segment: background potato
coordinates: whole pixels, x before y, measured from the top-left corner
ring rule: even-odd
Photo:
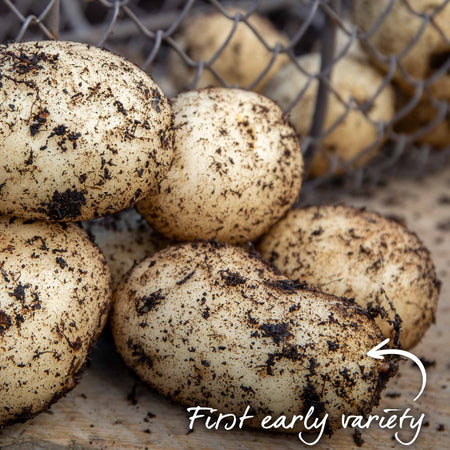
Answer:
[[[386,57],[397,54],[400,63],[408,75],[415,80],[423,80],[430,77],[450,59],[450,3],[443,0],[394,0],[393,5],[389,12],[378,25],[374,33],[370,35],[369,42],[379,52]],[[390,5],[391,0],[359,0],[353,2],[353,21],[365,32],[369,32]],[[429,86],[433,94],[438,97],[450,99],[450,75],[448,70]],[[396,70],[395,79],[405,90],[410,92],[415,89],[406,79],[400,70]],[[427,24],[421,32],[424,21],[422,14],[430,14],[440,7],[440,9]],[[390,64],[380,64],[379,58],[373,57],[373,52],[369,50],[368,53],[374,63],[387,70]],[[402,52],[414,41],[411,47],[406,53]],[[420,35],[416,41],[414,40],[421,30]],[[363,41],[362,45],[368,47],[367,43]]]
[[[306,208],[290,211],[286,217],[271,229],[261,242],[259,248],[265,258],[269,259],[290,279],[306,282],[309,286],[331,294],[352,298],[371,313],[380,315],[376,320],[386,337],[395,338],[395,325],[400,325],[400,343],[403,348],[410,348],[417,343],[434,320],[439,292],[439,285],[430,254],[416,235],[397,222],[386,219],[375,213],[344,206],[312,206]]]
[[[216,408],[223,413],[243,414],[248,404],[255,412],[255,418],[250,421],[252,426],[257,426],[265,415],[279,416],[305,413],[313,405],[318,416],[329,412],[331,428],[337,428],[341,413],[368,414],[377,403],[388,376],[380,368],[387,361],[374,360],[365,353],[382,340],[382,335],[375,323],[350,301],[320,293],[301,289],[253,254],[223,244],[199,242],[169,247],[134,267],[115,292],[112,325],[116,346],[128,365],[147,383],[161,393],[187,406],[201,405]]]
[[[212,88],[182,93],[172,101],[175,115],[175,157],[166,178],[162,181],[158,192],[154,191],[138,204],[138,211],[160,232],[169,238],[177,240],[215,239],[232,243],[242,243],[256,238],[262,234],[285,213],[297,198],[302,181],[303,161],[298,141],[293,129],[286,121],[281,110],[270,100],[258,94],[238,89]]]
[[[366,52],[362,47],[358,39],[352,39],[351,33],[354,31],[355,25],[347,19],[341,18],[343,24],[336,29],[335,44],[335,55],[338,56],[346,48],[345,56],[350,58],[358,60],[365,63],[370,64],[369,57]],[[318,49],[314,48],[315,51],[320,51],[320,47],[321,43],[317,43],[319,44],[317,48]]]
[[[214,62],[212,66],[230,86],[247,87],[264,71],[271,61],[273,53],[267,49],[250,28],[245,23],[240,22],[229,42]],[[220,12],[199,15],[189,20],[180,34],[177,38],[178,45],[195,61],[209,61],[218,51],[226,41],[233,28],[234,22],[226,17]],[[178,89],[185,89],[194,79],[198,69],[189,67],[173,49],[169,54],[168,65],[169,74]],[[259,34],[269,47],[273,47],[278,43],[282,45],[287,45],[287,39],[275,29],[269,20],[257,14],[252,14],[248,21]],[[262,80],[253,89],[259,92],[281,67],[289,61],[288,56],[281,53],[275,60]],[[204,69],[196,87],[200,88],[214,86],[222,86],[222,82],[217,79],[209,70]],[[235,15],[239,12],[244,17],[247,11],[236,9],[231,9],[227,11],[231,15]]]
[[[346,110],[344,102],[351,104],[356,109],[350,110],[343,120],[321,141],[313,157],[310,172],[312,176],[323,176],[330,168],[329,158],[335,153],[342,161],[348,161],[360,154],[367,147],[376,142],[378,131],[376,123],[391,120],[394,114],[394,92],[391,86],[386,86],[375,99],[364,115],[359,109],[373,97],[383,82],[383,76],[365,61],[344,55],[333,67],[330,84],[340,97],[330,91],[324,126],[324,132],[334,125],[344,114]],[[307,88],[308,77],[292,63],[283,68],[266,87],[263,93],[278,103],[285,110],[305,87],[306,89],[302,96],[289,113],[291,122],[301,137],[306,137],[309,133],[312,123],[318,88],[318,80],[314,78]],[[320,72],[320,54],[312,53],[298,58],[297,62],[307,73],[316,74]],[[363,155],[353,163],[357,166],[365,164],[375,155],[383,140],[380,144]]]
[[[169,102],[155,83],[134,65],[110,52],[79,43],[46,41],[0,45],[0,214],[32,219],[41,219],[55,221],[70,221],[94,218],[127,208],[158,185],[168,168],[173,155],[172,140],[172,112]]]
[[[419,102],[408,114],[395,124],[396,131],[407,133],[417,132],[421,128],[426,126],[439,117],[439,110],[433,104],[429,96],[425,95]],[[420,144],[428,144],[437,148],[444,148],[450,146],[450,103],[447,107],[447,112],[435,127],[417,139]],[[408,100],[403,97],[398,97],[399,107],[403,107]]]
[[[0,226],[0,427],[18,421],[24,421],[48,407],[76,385],[77,378],[85,363],[87,355],[95,343],[105,323],[111,299],[110,274],[104,259],[97,247],[89,240],[88,236],[78,225],[70,224],[25,223],[19,220],[9,220],[1,218]]]

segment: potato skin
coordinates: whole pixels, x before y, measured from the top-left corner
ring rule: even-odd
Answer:
[[[375,32],[370,35],[369,41],[372,46],[385,57],[392,55],[401,55],[401,64],[408,75],[415,80],[423,80],[432,76],[450,57],[450,2],[444,6],[445,0],[408,0],[408,4],[401,0],[395,0],[391,9],[378,26]],[[368,32],[390,5],[390,0],[359,0],[353,2],[353,21],[361,28],[362,32]],[[450,75],[448,71],[430,85],[430,90],[436,97],[450,100]],[[401,87],[410,93],[414,91],[413,87],[398,68],[394,77]],[[388,71],[390,64],[383,64],[379,59],[374,57],[373,52],[369,48],[368,53],[375,64]],[[424,18],[419,14],[430,14],[439,8],[439,13],[433,15],[433,23],[430,20],[423,30]],[[409,46],[411,42],[415,44],[403,55],[404,50]],[[363,47],[369,47],[366,42],[362,41]],[[415,39],[420,31],[420,36],[416,41]],[[440,31],[433,25],[436,24]]]
[[[395,131],[408,134],[416,132],[421,128],[426,126],[439,117],[439,109],[434,106],[429,96],[425,95],[413,109],[404,117],[395,124]],[[444,149],[450,147],[450,105],[446,113],[439,123],[429,131],[416,139],[420,144],[428,144],[438,149]],[[399,101],[398,110],[406,104],[408,99],[400,97]]]
[[[418,342],[434,320],[438,300],[440,283],[437,279],[430,253],[416,235],[398,222],[384,218],[378,214],[345,206],[322,205],[290,211],[285,218],[272,228],[260,243],[259,248],[263,256],[275,264],[282,273],[291,279],[305,282],[309,286],[331,294],[355,299],[360,306],[367,309],[373,314],[382,313],[375,319],[386,337],[391,338],[391,345],[396,335],[395,328],[400,327],[400,343],[402,348],[411,348]]]
[[[159,184],[169,167],[173,154],[172,112],[169,102],[154,81],[135,66],[117,55],[85,44],[69,42],[39,41],[0,46],[0,214],[23,218],[53,221],[76,221],[96,218],[129,207]]]
[[[303,289],[276,272],[274,268],[255,255],[225,244],[198,242],[169,247],[134,267],[115,292],[112,319],[112,328],[116,346],[128,365],[134,369],[141,379],[159,392],[187,406],[201,405],[216,408],[221,412],[240,414],[249,404],[256,414],[250,425],[258,427],[263,416],[300,414],[314,405],[317,414],[330,413],[329,426],[338,427],[341,413],[368,414],[377,403],[388,376],[379,370],[384,362],[367,357],[367,351],[382,340],[382,334],[374,322],[349,300]]]
[[[215,61],[212,66],[224,80],[231,86],[246,88],[265,70],[273,55],[246,24],[241,22],[237,26],[232,37]],[[234,22],[226,17],[220,11],[207,14],[201,14],[188,21],[182,31],[177,37],[177,44],[195,61],[208,61],[215,55],[227,39],[233,28]],[[169,75],[178,89],[183,91],[193,81],[198,70],[188,66],[174,50],[169,53],[168,64]],[[270,22],[264,17],[254,13],[247,19],[265,41],[269,47],[273,47],[278,43],[286,46],[288,42],[286,37],[279,33]],[[260,92],[266,84],[289,59],[286,54],[279,54],[266,74],[253,90]],[[224,86],[209,69],[204,69],[200,78],[195,87],[199,88]],[[229,15],[235,15],[239,12],[242,16],[246,15],[246,11],[232,8],[227,11]]]
[[[138,210],[156,230],[173,240],[213,239],[231,243],[242,243],[256,238],[264,233],[289,209],[299,194],[303,172],[303,160],[299,143],[294,130],[287,122],[278,106],[269,99],[259,94],[237,89],[212,88],[182,93],[173,100],[173,108],[175,115],[175,156],[170,169],[158,192],[153,192],[137,205]]]
[[[88,354],[94,345],[106,321],[111,301],[110,272],[102,255],[83,230],[76,224],[52,224],[40,222],[31,223],[0,218],[0,428],[9,424],[25,421],[48,407],[76,385],[78,376],[84,366]]]
[[[383,135],[379,144],[363,155],[362,150],[376,142],[378,134],[377,122],[387,122],[394,116],[395,98],[393,88],[388,85],[379,94],[374,101],[371,108],[366,112],[368,119],[362,112],[352,109],[345,117],[329,134],[324,137],[311,162],[310,175],[316,177],[326,174],[330,169],[330,157],[336,154],[340,160],[348,162],[359,155],[362,155],[353,162],[354,167],[364,165],[374,157],[384,140]],[[354,104],[363,105],[373,97],[383,82],[382,74],[362,59],[352,56],[343,56],[333,67],[331,78],[331,85],[341,98],[330,92],[324,126],[324,131],[330,129],[347,111],[341,100]],[[279,104],[281,108],[286,109],[306,86],[309,78],[292,63],[282,69],[265,88],[264,94]],[[302,97],[290,111],[289,116],[294,127],[301,137],[307,137],[311,127],[318,89],[318,80],[314,79],[306,89]],[[311,53],[298,58],[297,62],[307,73],[316,74],[320,72],[320,53]],[[342,169],[338,169],[336,173],[342,173]]]

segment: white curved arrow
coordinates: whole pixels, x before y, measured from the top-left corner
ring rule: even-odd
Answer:
[[[424,366],[418,357],[411,353],[403,350],[395,349],[387,349],[381,350],[381,347],[388,343],[390,339],[388,338],[370,350],[367,354],[370,358],[371,357],[378,359],[382,359],[385,357],[382,355],[395,354],[409,358],[413,360],[418,366],[421,372],[422,376],[422,386],[419,394],[415,397],[413,401],[415,401],[420,397],[424,390],[426,385],[427,376],[426,375],[426,371]]]

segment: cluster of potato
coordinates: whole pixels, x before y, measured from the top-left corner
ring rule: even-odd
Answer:
[[[400,223],[385,218],[375,213],[348,207],[327,205],[309,207],[291,211],[263,237],[258,247],[262,255],[277,266],[290,279],[305,282],[311,287],[327,293],[351,298],[374,316],[385,337],[389,337],[393,345],[408,349],[418,343],[434,319],[439,291],[439,282],[429,253],[417,236]]]
[[[414,109],[397,124],[398,131],[411,133],[419,130],[432,121],[437,121],[432,130],[424,134],[419,132],[419,142],[437,147],[448,147],[450,143],[450,113],[449,109],[450,93],[450,3],[445,1],[426,0],[394,1],[392,5],[389,0],[372,1],[362,0],[353,3],[353,19],[363,32],[370,32],[380,16],[386,11],[389,12],[368,39],[361,41],[372,62],[385,72],[389,71],[389,57],[396,54],[398,63],[394,79],[407,98],[400,99],[397,106],[400,110],[407,103],[415,92],[417,84],[426,80],[432,80],[426,83],[421,100]],[[439,101],[447,103],[446,112],[440,114]],[[425,14],[432,15],[424,27]],[[385,62],[377,56],[376,51],[384,58]]]
[[[158,187],[169,168],[173,155],[173,117],[169,102],[156,84],[132,64],[113,54],[84,44],[60,42],[29,42],[0,46],[0,227],[0,426],[27,419],[46,408],[76,385],[77,379],[106,321],[112,298],[111,273],[103,255],[80,226],[69,222],[95,218],[126,208]]]
[[[310,169],[311,176],[321,176],[332,170],[339,173],[342,169],[330,168],[330,162],[333,156],[345,161],[354,162],[358,165],[365,164],[375,155],[381,144],[376,147],[372,145],[377,139],[380,132],[377,124],[390,121],[394,115],[395,96],[392,87],[387,85],[380,93],[376,93],[383,82],[383,75],[365,62],[347,56],[340,59],[333,68],[330,81],[333,91],[330,92],[324,126],[326,130],[334,128],[332,132],[326,135],[321,142],[320,146],[314,153]],[[290,111],[290,118],[300,136],[307,136],[311,128],[318,88],[318,80],[314,78],[308,86],[308,76],[302,73],[294,63],[285,66],[271,81],[265,90],[265,94],[276,101],[283,108],[287,108],[294,101],[297,94],[306,88],[301,98]],[[298,58],[297,62],[308,74],[320,72],[320,54],[312,53]],[[370,107],[367,112],[362,112],[361,107],[369,103]],[[350,103],[350,109],[345,105]]]
[[[447,147],[450,143],[448,102],[450,98],[448,66],[450,59],[450,4],[431,0],[415,0],[410,2],[382,0],[382,1],[353,1],[352,20],[362,33],[370,33],[368,38],[361,38],[361,46],[352,45],[333,67],[329,85],[330,92],[323,128],[326,134],[315,149],[309,173],[313,177],[331,173],[342,173],[343,169],[364,165],[375,156],[387,138],[388,124],[403,107],[410,102],[417,83],[436,76],[428,85],[419,104],[407,115],[395,123],[396,131],[408,134],[416,133],[419,141],[437,147]],[[253,13],[244,23],[245,11],[234,9],[227,11],[229,18],[220,11],[197,16],[188,21],[178,37],[177,43],[193,62],[208,62],[196,84],[200,86],[228,84],[253,88],[274,100],[284,109],[288,109],[291,121],[300,137],[307,137],[311,129],[318,89],[317,75],[321,70],[321,59],[318,53],[305,54],[292,62],[284,52],[272,60],[273,54],[267,49],[282,49],[287,47],[287,38],[262,16]],[[173,50],[169,60],[169,73],[177,89],[184,89],[195,80],[197,66],[190,66]],[[390,70],[390,56],[396,56],[398,68],[394,75],[396,88],[383,80]],[[337,46],[341,51],[349,38],[343,33],[338,33]],[[434,120],[437,126],[425,134],[420,129]],[[432,19],[423,27],[425,14],[432,14]],[[388,10],[388,15],[378,24],[379,18]],[[446,112],[442,104],[447,101]],[[372,33],[375,24],[378,28]]]
[[[255,92],[215,87],[182,93],[170,102],[151,78],[120,57],[84,44],[61,42],[36,42],[0,46],[0,155],[0,243],[0,369],[0,426],[32,417],[72,388],[103,326],[112,302],[111,324],[116,345],[127,364],[153,388],[183,404],[209,406],[225,413],[242,412],[248,404],[256,414],[251,425],[257,427],[264,416],[302,414],[314,405],[318,416],[328,413],[330,430],[337,428],[342,414],[368,414],[378,403],[387,381],[396,372],[396,364],[367,357],[367,352],[388,336],[395,346],[411,347],[419,340],[434,319],[439,286],[430,256],[418,238],[403,226],[374,214],[349,208],[318,207],[289,212],[299,193],[303,176],[303,158],[296,132],[275,102]],[[102,216],[133,206],[156,231],[141,221],[135,210],[123,212],[120,224]],[[258,254],[233,245],[258,240],[262,255],[276,264],[277,269]],[[80,227],[70,222],[95,219],[85,225],[104,252],[105,258]]]

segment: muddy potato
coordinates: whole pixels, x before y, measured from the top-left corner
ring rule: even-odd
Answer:
[[[210,88],[180,94],[172,101],[175,117],[175,157],[166,178],[162,181],[158,192],[154,191],[137,205],[139,211],[157,231],[174,240],[215,239],[232,243],[242,243],[256,238],[261,235],[285,213],[297,198],[301,186],[303,166],[303,161],[298,140],[292,127],[287,123],[280,108],[269,99],[259,94],[238,89]]]
[[[94,345],[105,323],[111,300],[110,273],[103,257],[98,249],[90,240],[88,236],[77,224],[51,224],[40,222],[31,223],[1,218],[0,226],[0,427],[16,422],[23,422],[48,407],[76,385],[78,377],[86,361],[87,355]]]
[[[405,2],[401,0],[394,0],[392,7],[368,39],[371,45],[386,58],[392,55],[401,56],[399,62],[409,76],[416,81],[426,79],[432,76],[448,62],[450,57],[450,3],[443,0],[409,0]],[[369,32],[390,5],[392,0],[361,0],[353,2],[353,19],[363,32]],[[430,89],[436,97],[450,99],[450,74],[448,70],[431,84]],[[415,89],[406,79],[399,69],[395,74],[395,80],[406,90],[410,92]],[[367,48],[373,62],[387,71],[390,64],[384,64],[374,54],[364,39],[361,44]],[[422,30],[425,18],[420,14],[432,14],[433,20],[428,22]],[[404,54],[404,50],[413,42],[410,49]]]
[[[337,428],[341,413],[367,414],[378,404],[380,393],[387,380],[382,361],[367,357],[366,352],[382,340],[382,334],[374,322],[350,301],[321,293],[305,290],[281,275],[255,255],[224,244],[198,242],[169,247],[134,267],[115,292],[112,319],[112,328],[116,346],[128,365],[134,369],[141,379],[159,392],[187,406],[201,405],[215,408],[224,413],[243,414],[248,404],[255,412],[255,418],[248,422],[257,428],[264,416],[302,414],[314,405],[316,414],[328,413],[330,427]]]
[[[215,61],[212,66],[229,86],[248,87],[265,70],[271,61],[273,53],[267,49],[250,28],[245,23],[240,22],[230,40]],[[220,12],[198,15],[191,19],[177,38],[177,43],[190,58],[197,62],[201,60],[208,61],[215,55],[226,41],[233,28],[234,21],[229,19]],[[183,91],[194,80],[197,73],[197,68],[188,66],[182,59],[176,51],[172,50],[169,55],[168,66],[169,75],[178,89]],[[265,18],[257,14],[253,14],[248,18],[249,22],[260,35],[269,47],[274,47],[278,42],[282,46],[287,44],[287,39],[275,29],[273,25]],[[288,56],[281,53],[274,61],[260,82],[255,86],[254,90],[259,92],[281,67],[289,61]],[[205,68],[195,87],[200,88],[224,85],[212,72]],[[244,17],[247,12],[237,9],[232,9],[227,12],[232,15],[239,13]]]
[[[123,276],[137,263],[147,257],[151,256],[159,250],[163,249],[169,243],[161,236],[157,235],[154,231],[136,210],[133,208],[106,217],[94,220],[83,222],[82,226],[89,234],[95,243],[99,247],[105,258],[112,275],[113,289],[117,286]]]
[[[173,155],[172,111],[169,102],[153,80],[131,63],[107,51],[80,43],[43,41],[0,45],[0,214],[30,219],[57,221],[70,221],[91,219],[124,209],[158,186],[168,168]]]
[[[350,110],[343,120],[328,134],[322,139],[313,158],[310,172],[311,176],[322,176],[330,170],[330,158],[336,154],[340,160],[348,162],[359,155],[352,165],[358,166],[364,165],[376,154],[383,141],[383,135],[375,147],[362,153],[370,144],[375,144],[378,134],[377,122],[386,122],[393,118],[394,112],[394,92],[391,86],[386,86],[377,96],[366,112],[368,118],[358,110]],[[374,96],[382,84],[383,76],[363,60],[350,56],[344,56],[334,65],[331,77],[331,85],[341,99],[331,92],[328,99],[327,111],[324,124],[324,131],[328,130],[344,116],[346,108],[342,101],[350,103],[353,108],[361,108]],[[305,87],[305,92],[290,112],[290,120],[301,137],[307,137],[312,124],[318,88],[318,80],[314,79],[307,88],[308,77],[292,63],[282,69],[265,88],[264,94],[278,103],[285,110]],[[299,57],[298,62],[307,73],[315,74],[320,72],[320,56],[317,52]]]
[[[384,218],[375,213],[344,206],[313,206],[290,211],[286,217],[271,229],[261,242],[259,248],[263,255],[277,266],[283,274],[293,280],[304,282],[309,286],[330,294],[352,298],[361,306],[377,317],[376,321],[386,337],[390,337],[392,345],[399,332],[401,347],[410,348],[418,342],[434,320],[439,292],[439,284],[429,252],[416,235],[398,222]]]

